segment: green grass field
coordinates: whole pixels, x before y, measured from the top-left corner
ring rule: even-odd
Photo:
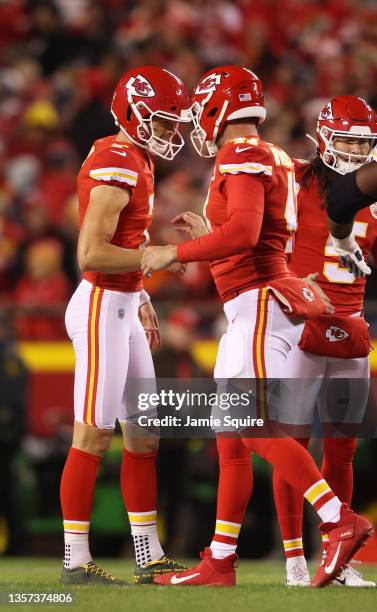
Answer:
[[[100,611],[165,612],[169,611],[200,612],[204,610],[214,612],[284,612],[368,612],[377,610],[377,589],[354,589],[339,587],[330,587],[319,590],[302,588],[288,589],[283,586],[284,568],[283,562],[257,562],[243,561],[238,569],[238,585],[234,588],[225,589],[213,588],[183,588],[147,586],[117,587],[85,587],[65,588],[64,592],[73,592],[75,600],[73,606],[58,606],[62,610],[74,608],[75,612]],[[30,592],[63,591],[58,579],[61,564],[55,559],[4,559],[0,560],[0,591],[8,590],[14,592]],[[100,561],[97,559],[98,564],[115,575],[131,580],[133,566],[130,562],[109,559]],[[377,566],[363,566],[364,577],[377,581]],[[14,605],[10,606],[0,605],[0,610],[16,608],[22,610],[31,606]],[[57,606],[49,605],[33,605],[33,610]]]

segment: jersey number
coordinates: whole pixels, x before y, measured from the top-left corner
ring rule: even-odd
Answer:
[[[272,151],[276,164],[285,168],[287,172],[287,196],[284,216],[286,221],[288,231],[293,232],[297,231],[297,192],[294,178],[293,165],[291,158],[281,149],[273,145],[269,144],[270,150]],[[287,244],[286,252],[289,252],[292,239],[290,238]]]
[[[354,275],[338,263],[324,261],[323,273],[324,277],[330,282],[346,284],[350,284],[354,283],[355,279]],[[366,238],[368,224],[363,222],[355,222],[354,225],[353,233],[355,237]],[[325,247],[325,257],[338,257],[333,247],[331,238],[329,235]]]
[[[291,171],[287,171],[287,197],[285,209],[285,218],[287,225],[287,229],[291,232],[295,232],[297,229],[297,201],[296,186],[294,178],[294,173]]]

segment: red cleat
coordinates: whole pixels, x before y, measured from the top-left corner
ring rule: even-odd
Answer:
[[[373,528],[369,521],[350,510],[347,504],[342,504],[340,515],[340,520],[336,523],[321,523],[320,530],[322,534],[328,534],[329,540],[325,558],[323,561],[311,583],[311,587],[323,587],[329,584],[337,575],[340,571],[353,557],[357,551],[373,533]]]
[[[238,556],[234,553],[223,559],[213,559],[211,549],[208,547],[200,554],[201,560],[198,565],[177,574],[173,572],[166,574],[154,577],[154,583],[167,586],[206,586],[227,587],[236,585],[236,576],[235,569]]]

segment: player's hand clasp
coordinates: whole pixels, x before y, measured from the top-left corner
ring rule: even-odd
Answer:
[[[176,261],[176,247],[172,245],[168,245],[166,246],[159,246],[147,247],[142,255],[141,264],[141,268],[145,276],[150,276],[155,271],[166,268]]]

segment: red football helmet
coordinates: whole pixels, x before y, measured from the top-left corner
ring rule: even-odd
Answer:
[[[178,129],[178,123],[191,121],[189,98],[185,86],[181,80],[169,71],[155,66],[142,66],[129,71],[123,75],[116,87],[111,106],[111,111],[115,119],[116,124],[132,142],[165,159],[172,160],[183,146],[184,140]],[[157,135],[153,123],[153,119],[158,119],[171,121],[171,131],[167,139]]]
[[[191,110],[194,127],[191,133],[191,139],[196,150],[201,157],[212,157],[216,155],[217,151],[216,141],[220,134],[226,122],[237,119],[251,117],[257,118],[260,124],[264,121],[266,114],[264,102],[262,82],[255,74],[246,68],[231,65],[217,67],[207,72],[200,80],[194,89]]]
[[[317,139],[316,143],[322,160],[326,166],[341,174],[345,174],[354,170],[371,159],[375,147],[377,143],[377,115],[371,107],[361,98],[349,95],[333,97],[320,112],[316,129]],[[369,147],[367,154],[348,153],[335,148],[334,142],[337,138],[348,139],[368,143]]]

